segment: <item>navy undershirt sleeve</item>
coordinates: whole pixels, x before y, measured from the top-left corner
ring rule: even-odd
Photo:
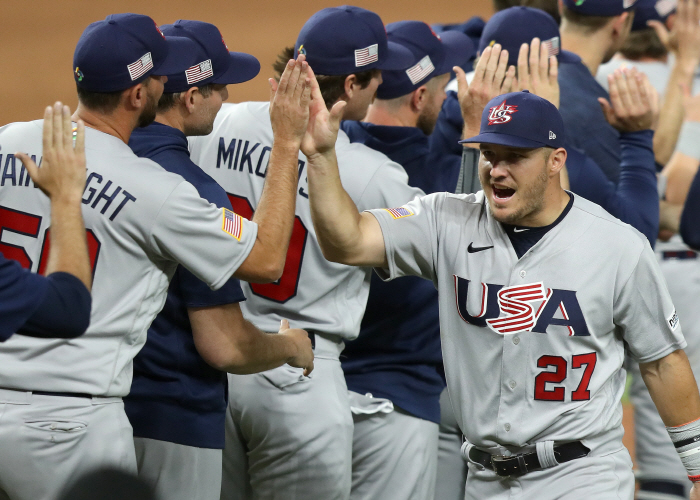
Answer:
[[[653,147],[653,130],[621,134],[621,160],[619,181],[617,185],[609,180],[595,162],[578,151],[570,151],[572,159],[587,163],[584,168],[580,168],[575,177],[570,177],[572,191],[581,196],[600,205],[612,215],[634,227],[645,235],[653,247],[657,238],[659,226],[659,213],[658,194]]]
[[[681,217],[680,226],[680,233],[685,243],[690,247],[696,250],[700,250],[700,171],[696,175],[691,185]]]
[[[46,293],[34,312],[16,333],[23,335],[44,338],[72,338],[82,335],[87,329],[89,325],[91,308],[91,295],[83,283],[76,277],[68,273],[56,272],[45,278],[47,284]]]

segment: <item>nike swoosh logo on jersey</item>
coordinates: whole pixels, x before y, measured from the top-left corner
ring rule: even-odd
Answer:
[[[516,232],[522,232],[527,231],[530,229],[528,228],[524,228],[518,229],[520,228],[514,228],[513,231]]]
[[[475,247],[474,248],[473,243],[470,243],[467,249],[469,253],[475,253],[493,248],[495,247],[493,246],[479,247]]]

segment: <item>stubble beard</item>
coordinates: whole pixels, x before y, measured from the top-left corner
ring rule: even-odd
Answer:
[[[544,198],[549,178],[547,174],[546,163],[544,167],[536,178],[536,182],[527,188],[517,192],[526,203],[521,208],[505,216],[496,214],[490,203],[488,203],[490,213],[497,221],[507,224],[515,224],[526,217],[541,211],[544,205]],[[481,179],[482,186],[486,179]]]

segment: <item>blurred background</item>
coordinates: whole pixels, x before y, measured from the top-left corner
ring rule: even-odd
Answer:
[[[271,65],[282,48],[293,44],[300,29],[311,15],[322,8],[342,4],[328,0],[306,0],[299,2],[281,0],[196,0],[0,0],[0,61],[3,75],[0,96],[0,124],[41,118],[46,104],[61,100],[75,109],[77,101],[72,70],[72,58],[75,44],[88,23],[103,19],[110,13],[131,12],[149,15],[160,25],[171,23],[178,19],[195,19],[212,23],[219,27],[230,50],[247,52],[256,56],[262,64],[261,74],[252,81],[229,88],[230,101],[266,100],[269,94],[267,80],[272,74]],[[402,0],[358,1],[348,2],[377,12],[385,23],[403,20],[421,20],[431,23],[459,23],[476,14],[488,19],[493,12],[491,0]]]

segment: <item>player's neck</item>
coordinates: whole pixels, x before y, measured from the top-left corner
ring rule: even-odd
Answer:
[[[604,29],[592,34],[588,34],[567,25],[567,21],[563,19],[561,31],[561,45],[563,49],[572,52],[581,57],[583,63],[589,70],[594,77],[608,50],[610,43],[608,34]]]
[[[121,112],[119,108],[109,115],[91,110],[79,103],[77,108],[72,117],[73,120],[82,119],[86,126],[118,138],[127,144],[131,134],[136,127],[138,120],[137,116],[126,115]]]
[[[565,209],[571,199],[569,194],[559,186],[551,186],[545,193],[541,210],[531,214],[518,221],[514,222],[514,225],[530,227],[542,227],[550,225],[556,221]]]
[[[369,107],[367,115],[363,121],[377,125],[386,126],[417,127],[418,116],[405,106],[395,109],[389,109],[380,101],[376,101]]]
[[[176,129],[184,133],[185,133],[185,122],[182,116],[175,107],[170,110],[166,112],[157,114],[155,121],[162,124]]]

